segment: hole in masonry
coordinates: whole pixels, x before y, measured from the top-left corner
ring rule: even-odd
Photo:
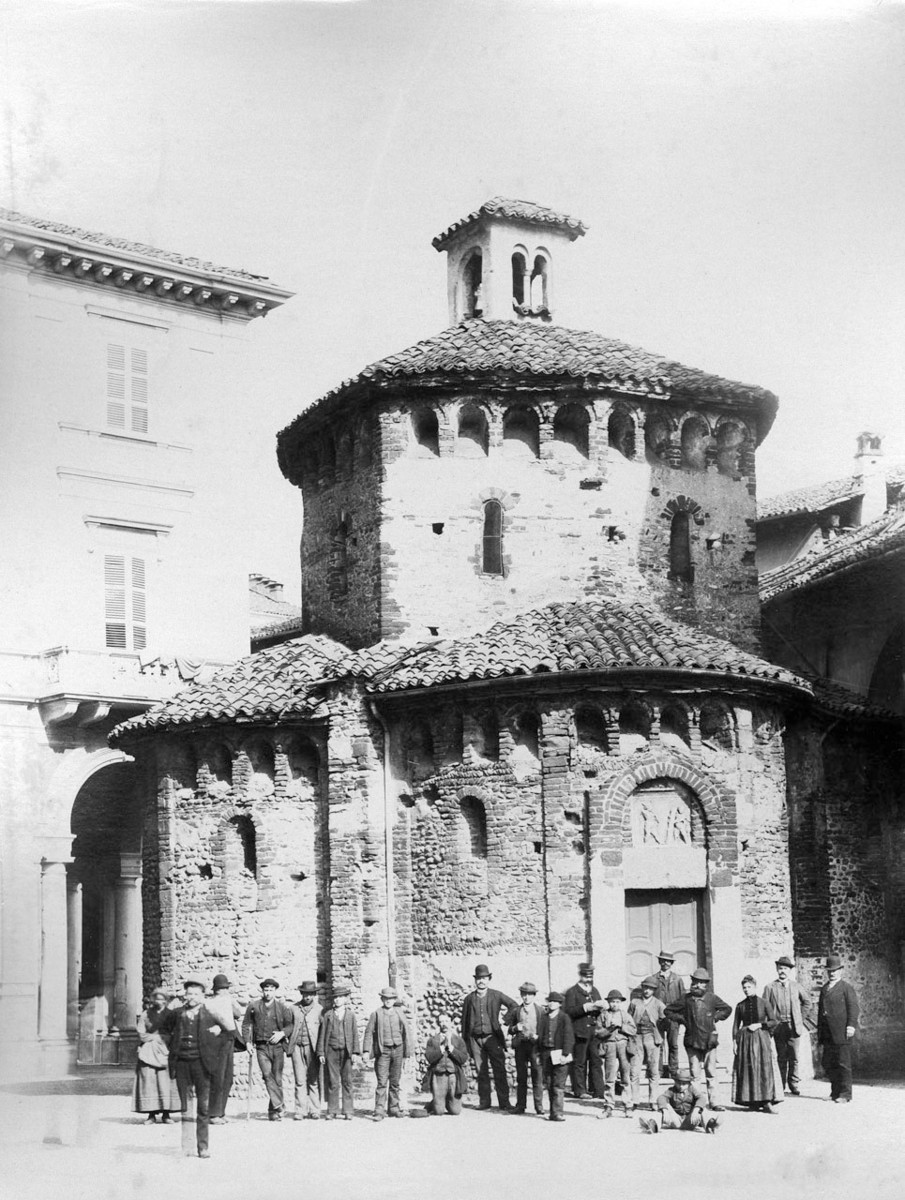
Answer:
[[[201,879],[209,880],[213,878],[213,872],[211,864],[205,864],[200,864],[199,871],[199,875]]]
[[[444,522],[436,522],[432,524],[432,530],[434,534],[438,535],[442,535],[444,528]]]

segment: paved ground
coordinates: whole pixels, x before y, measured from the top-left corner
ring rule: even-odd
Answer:
[[[642,1134],[635,1119],[596,1120],[596,1109],[567,1101],[567,1122],[557,1125],[536,1117],[467,1110],[459,1117],[373,1122],[363,1113],[352,1122],[267,1122],[259,1111],[246,1123],[241,1114],[211,1131],[211,1160],[183,1156],[180,1126],[148,1126],[129,1110],[129,1078],[110,1073],[53,1082],[0,1085],[0,1198],[59,1197],[69,1200],[178,1200],[310,1197],[314,1200],[510,1200],[558,1200],[570,1196],[682,1200],[800,1200],[815,1196],[901,1200],[905,1195],[905,1083],[858,1084],[851,1106],[830,1104],[825,1083],[812,1083],[801,1099],[788,1098],[775,1116],[730,1109],[717,1136],[678,1133]]]

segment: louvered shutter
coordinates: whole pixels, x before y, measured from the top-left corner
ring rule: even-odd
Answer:
[[[126,649],[126,609],[125,556],[105,555],[105,600],[106,646],[110,648]]]
[[[147,642],[146,607],[146,577],[145,560],[133,558],[131,562],[132,582],[132,648],[136,650],[145,649]]]
[[[148,356],[146,351],[138,348],[131,348],[131,428],[133,432],[148,433]]]
[[[125,396],[126,390],[125,367],[125,347],[121,345],[107,344],[107,425],[112,428],[125,429]]]

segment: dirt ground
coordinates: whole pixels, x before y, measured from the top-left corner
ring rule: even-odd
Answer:
[[[801,1098],[788,1097],[773,1116],[729,1108],[718,1135],[672,1132],[644,1135],[635,1119],[597,1120],[597,1106],[567,1100],[565,1123],[467,1107],[460,1117],[374,1121],[362,1110],[352,1122],[269,1122],[260,1107],[247,1122],[242,1108],[231,1112],[228,1125],[211,1128],[211,1159],[203,1160],[183,1154],[183,1133],[193,1137],[194,1125],[149,1126],[130,1110],[130,1078],[112,1072],[57,1081],[0,1085],[0,1198],[39,1196],[83,1200],[180,1200],[201,1195],[219,1200],[273,1196],[327,1200],[457,1200],[479,1196],[497,1200],[576,1196],[641,1198],[668,1196],[669,1200],[774,1200],[832,1195],[894,1200],[905,1197],[905,1083],[856,1083],[854,1102],[847,1106],[829,1103],[827,1084],[811,1082]]]

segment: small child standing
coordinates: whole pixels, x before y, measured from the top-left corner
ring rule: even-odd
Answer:
[[[604,1111],[598,1116],[608,1118],[612,1116],[615,1106],[615,1085],[618,1076],[622,1086],[622,1094],[626,1117],[631,1116],[634,1107],[631,1086],[631,1071],[629,1060],[630,1041],[635,1038],[637,1032],[634,1019],[620,1007],[626,999],[618,989],[612,989],[607,996],[607,1008],[601,1011],[597,1019],[595,1034],[601,1045],[604,1059],[605,1081]]]

